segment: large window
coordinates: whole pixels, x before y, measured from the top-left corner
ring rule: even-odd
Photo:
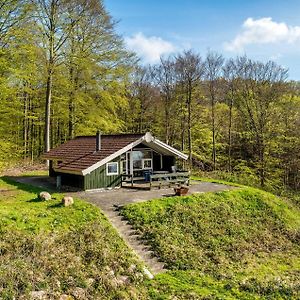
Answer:
[[[110,162],[106,164],[106,172],[108,176],[117,175],[119,174],[118,166],[118,162]]]
[[[132,153],[133,165],[133,170],[139,170],[148,169],[152,169],[152,151],[150,150],[137,150],[139,151],[134,150]]]

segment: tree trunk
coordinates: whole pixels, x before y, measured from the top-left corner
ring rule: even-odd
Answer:
[[[75,92],[74,73],[74,69],[71,65],[70,71],[70,75],[71,89],[69,97],[69,116],[68,129],[68,133],[69,139],[75,138],[74,137],[74,102]]]
[[[211,101],[212,111],[211,110],[212,117],[212,137],[213,147],[212,151],[213,167],[214,172],[216,169],[216,149],[215,132],[215,100],[213,95],[212,96]]]
[[[24,130],[23,130],[24,148],[24,159],[26,159],[29,146],[27,149],[28,143],[28,107],[28,95],[25,90],[23,94],[24,104],[24,119],[23,124]],[[24,91],[26,88],[26,83],[24,83]]]
[[[50,150],[50,123],[51,111],[51,107],[52,87],[52,71],[51,68],[48,72],[48,74],[46,86],[46,97],[45,116],[45,149],[44,149],[46,152]]]
[[[188,97],[188,138],[189,156],[189,160],[190,168],[192,168],[192,139],[191,126],[192,128],[191,119],[191,110],[192,92],[192,88],[193,87],[189,86]]]
[[[231,174],[232,170],[232,160],[231,155],[232,149],[232,116],[233,102],[233,98],[230,99],[229,112],[229,118],[228,135],[228,170]]]
[[[263,137],[261,137],[260,136],[258,145],[259,149],[259,171],[260,183],[261,187],[264,187],[265,185],[265,150]]]

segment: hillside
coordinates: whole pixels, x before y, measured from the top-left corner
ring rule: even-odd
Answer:
[[[241,188],[233,191],[216,193],[198,194],[181,198],[176,197],[153,200],[149,202],[129,205],[122,208],[122,213],[150,245],[154,251],[172,272],[160,275],[148,286],[154,299],[164,299],[175,295],[181,299],[214,299],[220,297],[220,299],[252,299],[261,298],[276,299],[298,299],[300,295],[300,248],[299,244],[300,230],[300,211],[289,202],[273,195],[259,190],[248,188]]]
[[[134,299],[137,292],[142,293],[139,286],[143,278],[139,264],[132,253],[118,235],[100,211],[92,205],[75,198],[75,204],[70,207],[64,207],[59,204],[63,194],[53,194],[53,200],[41,202],[36,198],[41,189],[14,182],[2,176],[0,180],[0,232],[1,236],[0,247],[0,299],[99,299]]]
[[[300,248],[299,244],[300,212],[298,208],[288,201],[259,190],[248,188],[241,188],[227,192],[198,194],[185,197],[170,197],[126,206],[120,211],[152,247],[155,253],[168,267],[169,271],[158,275],[152,280],[143,279],[140,265],[99,209],[79,199],[75,199],[75,205],[67,208],[60,206],[61,194],[53,194],[53,200],[46,202],[39,202],[36,196],[40,189],[16,183],[2,176],[0,183],[0,230],[1,234],[0,253],[0,299],[32,299],[41,292],[45,294],[46,299],[58,299],[63,295],[69,295],[69,299],[160,299],[298,299],[300,295]],[[133,264],[137,269],[132,270]]]

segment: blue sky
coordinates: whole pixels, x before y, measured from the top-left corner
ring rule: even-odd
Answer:
[[[107,9],[114,19],[119,21],[117,28],[118,33],[123,36],[129,49],[135,50],[145,63],[156,63],[160,55],[169,55],[187,49],[193,49],[204,56],[209,49],[220,52],[226,57],[234,57],[241,54],[246,54],[252,58],[265,61],[271,59],[288,68],[291,79],[300,80],[300,0],[260,0],[245,1],[239,0],[213,0],[209,1],[183,0],[138,0],[104,0]]]

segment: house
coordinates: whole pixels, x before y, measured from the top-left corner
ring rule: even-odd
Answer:
[[[77,187],[84,190],[122,186],[128,182],[141,181],[145,182],[154,179],[165,178],[168,173],[174,175],[176,159],[187,160],[187,156],[174,148],[162,142],[154,137],[148,132],[145,134],[129,134],[101,135],[98,131],[95,136],[79,136],[51,150],[42,156],[49,161],[49,176],[56,177],[59,184]]]

